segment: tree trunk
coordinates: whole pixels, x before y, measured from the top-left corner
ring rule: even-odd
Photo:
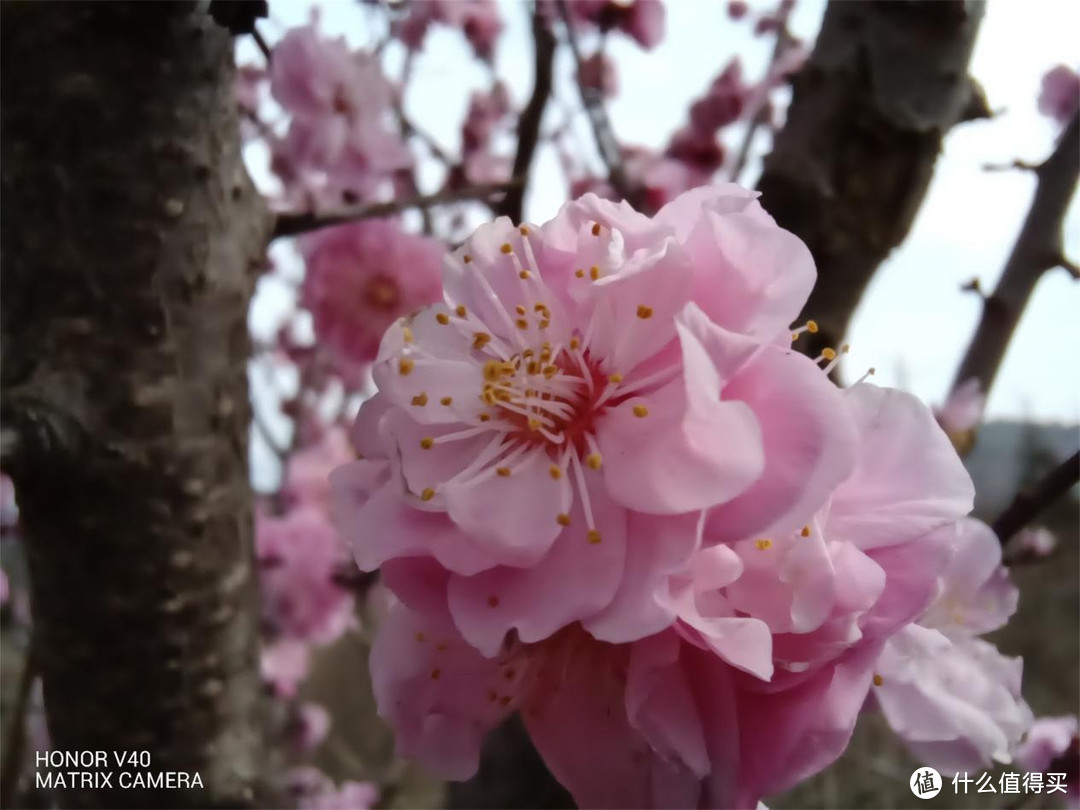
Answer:
[[[2,31],[3,363],[4,468],[15,479],[30,573],[35,658],[41,675],[53,748],[64,751],[149,752],[151,772],[198,772],[203,788],[123,790],[114,772],[111,789],[68,788],[61,796],[65,806],[249,806],[260,800],[263,736],[257,653],[258,614],[248,478],[247,306],[271,222],[242,165],[233,98],[232,40],[194,3],[15,3],[5,6]]]
[[[984,7],[981,2],[910,0],[899,2],[833,2],[828,5],[814,50],[804,69],[796,76],[787,121],[767,159],[759,185],[764,206],[780,224],[806,241],[817,263],[819,278],[804,312],[821,326],[819,334],[802,336],[798,345],[812,355],[841,342],[853,312],[878,266],[906,236],[925,195],[945,133],[958,122],[988,115],[980,90],[966,73]]]

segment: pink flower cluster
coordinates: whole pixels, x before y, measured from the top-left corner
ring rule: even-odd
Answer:
[[[495,0],[407,0],[399,5],[403,7],[404,14],[395,22],[394,31],[399,39],[410,49],[421,49],[432,22],[460,29],[468,41],[477,57],[488,62],[493,61],[496,42],[504,27]]]
[[[618,2],[614,0],[574,0],[567,5],[572,19],[605,32],[613,30],[619,31],[630,37],[645,50],[652,50],[663,38],[665,33],[666,13],[662,0],[630,0],[630,2]]]
[[[550,769],[582,806],[748,806],[817,772],[843,752],[868,692],[903,685],[906,633],[935,632],[970,658],[986,650],[974,636],[1008,615],[1010,590],[994,560],[985,576],[948,561],[970,554],[972,483],[929,409],[907,394],[862,383],[839,390],[819,364],[837,362],[834,350],[814,360],[793,351],[790,342],[815,324],[791,328],[815,281],[814,263],[802,242],[776,225],[751,192],[729,183],[684,194],[651,218],[591,195],[567,205],[547,225],[514,225],[504,218],[482,227],[446,262],[443,301],[393,323],[383,338],[373,374],[380,392],[362,406],[352,437],[360,458],[332,474],[336,518],[362,569],[379,568],[397,599],[375,643],[371,663],[379,710],[397,732],[399,750],[449,779],[472,775],[486,731],[517,710]],[[933,703],[956,727],[927,741],[998,757],[1002,750],[991,731],[955,718],[989,710],[1008,741],[1025,719],[1007,712],[998,684],[1015,700],[1016,663],[980,660],[992,697]],[[950,603],[971,610],[965,630],[939,630],[941,571]],[[938,693],[897,697],[915,707],[951,688],[945,675]]]
[[[1040,94],[1037,101],[1039,111],[1064,127],[1080,108],[1080,74],[1065,65],[1058,65],[1046,73],[1042,80]]]
[[[314,24],[292,29],[276,44],[270,71],[270,86],[273,97],[292,117],[286,135],[272,144],[274,170],[284,183],[289,201],[294,206],[339,204],[345,199],[372,197],[396,173],[412,166],[412,156],[396,130],[391,108],[396,90],[384,76],[377,55],[350,49],[343,38],[329,38],[320,34]]]

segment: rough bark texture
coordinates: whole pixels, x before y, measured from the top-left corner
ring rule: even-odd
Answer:
[[[905,237],[926,192],[945,133],[959,121],[980,116],[981,94],[966,73],[983,9],[982,3],[929,0],[894,2],[833,2],[828,7],[811,58],[795,79],[788,119],[765,163],[759,185],[763,204],[779,223],[805,240],[817,263],[819,279],[804,312],[822,327],[818,335],[804,335],[798,345],[812,355],[841,341],[852,314],[876,268]]]
[[[35,647],[54,749],[150,752],[151,770],[199,772],[204,790],[116,790],[70,790],[63,796],[64,806],[247,806],[259,801],[263,738],[257,660],[257,603],[247,471],[247,303],[270,223],[241,163],[233,99],[232,47],[229,36],[194,3],[5,4],[2,32],[3,352],[4,464],[15,480],[30,571]]]

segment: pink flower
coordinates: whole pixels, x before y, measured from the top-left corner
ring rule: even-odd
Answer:
[[[302,290],[302,304],[312,312],[317,339],[343,362],[362,365],[375,359],[381,335],[397,317],[439,299],[439,277],[444,248],[431,238],[405,233],[393,220],[363,220],[352,224],[325,229],[300,239],[300,250],[306,262],[306,274]]]
[[[282,635],[315,643],[327,643],[337,638],[354,623],[352,596],[334,580],[344,555],[333,528],[318,509],[309,506],[293,510],[282,517],[256,516],[256,545],[260,565],[264,613],[273,628]]]
[[[972,378],[959,385],[950,395],[942,407],[934,410],[939,423],[950,436],[957,436],[975,429],[981,422],[986,402],[986,396],[978,379]]]
[[[10,477],[0,472],[0,531],[5,531],[13,529],[18,525],[19,517],[19,511],[14,484]]]
[[[583,59],[578,74],[578,80],[583,86],[597,91],[606,97],[614,97],[618,92],[618,76],[615,64],[600,50],[590,56]]]
[[[368,810],[376,805],[379,797],[378,788],[373,784],[364,782],[346,781],[337,787],[325,774],[312,767],[306,766],[294,768],[287,775],[288,789],[295,799],[300,810]]]
[[[704,133],[714,133],[719,129],[732,123],[739,119],[746,104],[750,88],[745,85],[743,81],[741,64],[738,59],[732,59],[722,72],[713,82],[705,96],[693,104],[690,111],[691,126]]]
[[[271,685],[276,695],[283,698],[290,698],[295,696],[300,683],[307,677],[309,666],[309,642],[292,638],[281,638],[264,646],[261,652],[260,669],[262,679]]]
[[[1080,74],[1065,65],[1057,65],[1043,76],[1038,103],[1039,112],[1052,118],[1060,125],[1065,125],[1075,115],[1080,104]]]
[[[1044,557],[1049,555],[1054,551],[1058,544],[1057,538],[1050,530],[1043,526],[1023,528],[1011,542],[1010,546],[1014,545],[1027,554],[1036,557]]]
[[[1024,740],[1015,750],[1015,763],[1018,769],[1029,772],[1065,772],[1069,789],[1068,794],[1074,806],[1080,795],[1080,736],[1080,726],[1076,715],[1053,717],[1040,717],[1033,722]]]
[[[328,476],[333,469],[353,459],[354,454],[345,431],[338,427],[331,427],[324,432],[316,443],[301,448],[291,455],[285,474],[282,492],[290,506],[310,505],[323,509],[329,504],[330,488]]]
[[[877,646],[870,646],[828,666],[774,688],[736,670],[670,631],[622,646],[599,642],[575,625],[534,646],[510,640],[497,657],[485,658],[462,639],[445,613],[420,614],[397,605],[389,614],[374,645],[371,661],[374,690],[380,713],[394,727],[399,755],[416,759],[444,779],[466,779],[476,771],[480,747],[487,732],[513,711],[519,712],[533,741],[550,770],[582,807],[752,807],[763,793],[781,790],[818,769],[823,753],[833,759],[845,747],[870,682]]]
[[[573,0],[568,7],[574,19],[594,25],[605,31],[610,30],[619,30],[633,38],[639,45],[648,50],[653,48],[662,40],[665,33],[666,17],[665,9],[661,0],[632,0],[628,3],[611,0]],[[558,19],[557,9],[550,12]]]
[[[504,27],[494,0],[413,0],[404,4],[406,12],[405,16],[395,23],[395,32],[410,49],[421,48],[431,22],[436,22],[461,29],[477,56],[486,61],[492,61],[497,40]]]
[[[329,712],[320,704],[308,702],[298,706],[290,724],[289,733],[293,747],[300,752],[310,752],[317,748],[326,738],[331,722]]]
[[[901,736],[919,760],[947,773],[988,768],[993,761],[1008,763],[1015,746],[1031,721],[1031,712],[1020,694],[1022,660],[1002,656],[995,647],[976,637],[1003,626],[1016,607],[1018,594],[1002,564],[999,538],[983,523],[967,518],[959,523],[954,555],[940,577],[938,596],[922,617],[887,642],[877,666],[878,678],[874,695],[891,727]]]
[[[496,82],[488,92],[475,92],[471,95],[467,116],[462,128],[462,138],[463,150],[468,153],[488,149],[495,131],[506,119],[511,109],[511,103],[507,89],[502,82]]]
[[[757,496],[739,501],[738,514],[748,525],[799,524],[851,470],[855,438],[840,393],[811,360],[790,350],[789,321],[798,313],[814,275],[804,245],[773,223],[749,191],[725,185],[682,197],[652,220],[591,196],[567,206],[548,226],[514,228],[505,218],[481,228],[448,262],[444,280],[446,301],[392,325],[384,338],[373,374],[381,392],[362,406],[353,440],[364,459],[334,472],[338,520],[363,569],[415,555],[433,558],[451,571],[450,610],[466,639],[491,655],[511,628],[525,641],[538,641],[577,619],[604,640],[597,627],[608,622],[619,639],[646,632],[611,617],[617,603],[644,600],[666,568],[686,559],[698,542],[698,511],[733,501],[753,486]]]

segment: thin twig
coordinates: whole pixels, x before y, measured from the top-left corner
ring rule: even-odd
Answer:
[[[1018,159],[1012,161],[1004,164],[990,163],[983,164],[982,170],[988,172],[1015,171],[1028,171],[1035,172],[1039,168],[1037,164],[1032,163]]]
[[[512,221],[520,222],[522,218],[524,196],[529,177],[531,163],[539,140],[540,127],[545,109],[552,92],[553,78],[553,66],[556,43],[555,38],[548,26],[541,9],[538,4],[533,13],[532,31],[535,45],[534,84],[532,96],[519,118],[517,135],[518,145],[511,176],[515,184],[500,203],[494,206],[495,213],[509,217]]]
[[[981,319],[953,382],[953,392],[972,378],[979,380],[980,390],[988,394],[998,372],[1006,350],[1026,305],[1043,273],[1059,265],[1063,256],[1062,239],[1064,217],[1075,192],[1080,171],[1080,150],[1076,147],[1080,136],[1080,116],[1075,114],[1062,134],[1052,155],[1034,170],[1037,180],[1036,190],[1027,215],[998,283],[992,294],[985,299]]]
[[[391,201],[354,206],[320,212],[279,212],[270,240],[283,237],[294,236],[311,231],[364,219],[389,216],[413,208],[455,203],[470,200],[487,200],[494,196],[513,193],[515,182],[474,186],[432,194],[396,199]]]
[[[9,721],[10,725],[4,742],[2,767],[0,765],[0,807],[11,807],[15,791],[17,787],[23,758],[25,735],[25,722],[33,686],[37,676],[37,668],[33,637],[28,644],[16,696],[16,703]]]
[[[272,62],[272,51],[263,37],[254,24],[253,23],[251,34],[257,46],[263,55],[268,65]]]
[[[1080,452],[1077,452],[1048,473],[1034,486],[1017,494],[1012,503],[991,525],[1003,545],[1030,522],[1044,509],[1063,495],[1080,480]]]
[[[581,81],[583,60],[566,0],[559,0],[558,5],[577,70],[577,83],[583,104],[591,124],[598,151],[608,173],[608,180],[613,189],[624,199],[634,202],[621,159],[621,150],[614,136],[613,130],[602,99],[602,92],[598,88],[588,87]]]

